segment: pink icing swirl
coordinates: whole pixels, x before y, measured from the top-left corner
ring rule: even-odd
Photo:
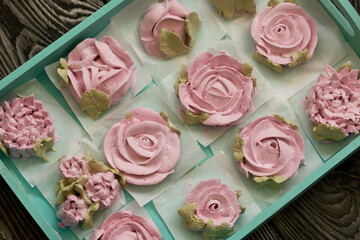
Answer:
[[[86,193],[90,199],[94,202],[100,202],[100,209],[109,208],[115,204],[119,198],[120,191],[121,187],[119,183],[115,178],[115,176],[111,171],[104,173],[98,173],[91,175],[85,185],[85,189]]]
[[[287,179],[293,175],[297,170],[300,164],[305,160],[304,143],[300,134],[289,125],[281,121],[277,118],[273,116],[264,116],[252,122],[241,131],[241,137],[244,142],[242,150],[244,157],[241,163],[237,162],[238,167],[245,175],[248,179],[250,172],[253,176],[260,177],[264,176],[269,177],[277,175],[283,176]]]
[[[358,78],[358,69],[349,71],[348,67],[339,72],[338,72],[327,64],[326,66],[327,75],[323,74],[319,75],[317,83],[311,87],[306,97],[303,101],[303,105],[306,110],[306,114],[310,117],[311,121],[317,125],[322,124],[326,124],[333,127],[340,127],[346,136],[350,133],[358,134],[360,127],[360,82]]]
[[[186,198],[186,204],[196,203],[195,215],[206,223],[211,218],[215,226],[219,226],[220,224],[224,222],[229,224],[229,227],[233,227],[241,212],[241,206],[238,202],[236,192],[228,187],[227,185],[221,183],[219,179],[210,179],[201,181],[193,188],[190,191]]]
[[[101,41],[91,38],[86,39],[77,45],[68,55],[68,68],[67,70],[70,81],[67,87],[78,103],[86,90],[96,89],[109,95],[109,101],[110,105],[114,105],[116,103],[134,86],[136,79],[135,67],[131,58],[125,49],[123,49],[117,41],[111,37],[107,36],[101,39]]]
[[[61,163],[59,167],[61,171],[64,176],[65,177],[72,181],[76,180],[78,178],[83,175],[90,175],[88,167],[86,161],[82,158],[86,155],[82,154],[78,154],[78,155],[69,158],[65,160]]]
[[[128,113],[132,117],[123,119],[118,123],[113,126],[107,134],[104,141],[104,152],[107,160],[111,166],[117,169],[124,174],[128,183],[136,185],[152,185],[160,182],[168,175],[174,172],[173,169],[180,157],[180,140],[176,133],[171,130],[159,114],[151,110],[142,108],[137,108]]]
[[[162,236],[160,232],[156,226],[152,221],[140,216],[133,214],[129,211],[118,211],[108,216],[105,220],[102,225],[93,231],[90,240],[118,240],[122,239],[131,240],[160,240]]]
[[[256,44],[256,49],[263,55],[275,63],[283,65],[289,64],[292,60],[292,55],[293,53],[307,49],[310,53],[309,59],[311,58],[318,41],[317,28],[315,21],[298,6],[292,3],[288,3],[284,2],[279,4],[274,7],[268,7],[256,15],[252,23],[251,30],[251,34]]]
[[[67,197],[67,200],[62,203],[58,206],[58,211],[56,212],[57,218],[61,220],[62,222],[58,224],[60,227],[65,228],[65,226],[69,226],[72,230],[77,228],[79,222],[83,220],[87,211],[87,207],[83,199],[81,199],[72,194]]]
[[[159,43],[159,36],[163,28],[164,28],[177,34],[182,40],[186,45],[187,41],[187,34],[185,30],[185,20],[187,16],[190,12],[184,5],[179,4],[177,0],[167,0],[153,4],[145,11],[144,16],[140,24],[139,30],[142,42],[148,54],[155,57],[166,58],[165,54],[161,51]]]
[[[41,101],[36,99],[32,96],[27,96],[29,97],[16,98],[11,102],[4,101],[4,106],[0,108],[0,140],[2,141],[12,157],[19,158],[19,157],[28,158],[35,155],[33,148],[35,145],[37,140],[42,138],[51,137],[56,141],[55,131],[53,123],[53,117],[48,112]]]
[[[202,123],[206,125],[224,125],[233,123],[241,118],[247,112],[252,109],[252,97],[255,93],[255,89],[251,78],[247,77],[242,74],[242,64],[234,58],[221,50],[220,53],[216,55],[208,52],[204,52],[198,55],[188,68],[188,83],[179,85],[179,96],[182,106],[194,114],[200,114],[204,112],[211,116]]]

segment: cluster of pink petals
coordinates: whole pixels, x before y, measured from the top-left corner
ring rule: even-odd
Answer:
[[[87,206],[84,201],[84,200],[74,195],[68,195],[67,200],[60,204],[56,213],[58,219],[61,219],[61,223],[58,224],[60,227],[65,228],[65,226],[69,226],[72,230],[73,229],[77,228],[79,222],[83,220],[87,211]]]
[[[86,155],[82,154],[77,155],[69,158],[65,160],[61,163],[59,167],[63,175],[70,180],[75,180],[78,178],[83,175],[90,175],[90,173],[88,169],[86,161],[82,158]]]
[[[324,124],[334,127],[340,127],[346,136],[350,133],[358,134],[360,127],[360,81],[358,78],[358,70],[350,70],[346,68],[339,72],[328,65],[326,67],[327,75],[323,74],[319,75],[317,83],[312,87],[303,101],[303,105],[306,110],[306,113],[315,125]]]
[[[42,138],[51,137],[56,141],[54,125],[53,124],[53,117],[48,112],[41,101],[36,99],[32,96],[27,96],[29,97],[16,98],[11,102],[4,101],[4,107],[0,107],[0,139],[8,150],[11,156],[16,158],[20,157],[27,158],[35,155],[33,148],[37,140]]]

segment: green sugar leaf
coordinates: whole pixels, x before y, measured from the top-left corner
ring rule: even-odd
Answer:
[[[265,177],[267,176],[261,177],[254,177],[253,179],[255,182],[257,187],[265,186],[269,186],[275,189],[279,189],[278,190],[282,188],[284,184],[287,179],[283,176],[279,175],[273,175],[275,176],[271,176]]]
[[[160,33],[159,39],[159,43],[161,51],[166,55],[166,58],[171,58],[188,53],[191,49],[189,47],[185,45],[181,38],[175,33],[164,28],[163,28]]]
[[[81,197],[84,201],[86,205],[90,205],[92,202],[89,197],[88,197],[86,193],[83,185],[79,184],[75,184],[74,186],[74,190],[78,193],[79,193]]]
[[[256,78],[251,75],[253,70],[253,65],[249,63],[243,63],[242,66],[242,73],[243,75],[251,78],[253,82],[253,87],[256,87]]]
[[[39,157],[43,159],[47,162],[51,162],[50,161],[46,155],[47,154],[45,154],[48,149],[51,149],[54,153],[55,151],[55,149],[53,147],[54,143],[54,139],[50,137],[45,137],[47,138],[43,138],[37,139],[37,140],[33,149],[35,153],[35,156]]]
[[[326,124],[320,124],[316,126],[314,126],[313,131],[315,134],[315,139],[319,141],[325,141],[329,140],[340,141],[344,139],[345,138],[345,134],[344,133],[340,127],[333,127]]]
[[[185,109],[185,114],[183,118],[183,122],[187,125],[194,125],[203,122],[210,117],[210,114],[206,113],[202,113],[198,115],[191,113],[189,110]]]
[[[279,64],[274,63],[270,60],[264,56],[259,52],[258,51],[254,51],[252,55],[254,60],[265,65],[269,67],[273,70],[277,72],[281,72],[283,71],[283,67]]]
[[[87,175],[83,175],[81,176],[73,182],[69,182],[66,178],[61,178],[58,182],[57,181],[58,185],[55,192],[57,196],[56,200],[56,204],[60,204],[65,201],[68,195],[72,194],[76,194],[75,187],[75,185],[83,185],[87,182],[88,178],[88,176]]]
[[[213,219],[209,219],[206,224],[205,231],[204,229],[203,235],[206,240],[213,240],[217,238],[224,238],[229,236],[234,230],[234,228],[230,227],[229,228],[229,224],[225,222],[222,222],[219,226],[215,226],[212,220]]]
[[[182,84],[186,84],[188,81],[188,72],[186,68],[183,68],[180,74],[181,75],[177,77],[177,80],[175,84],[174,85],[174,91],[177,97],[178,95],[179,97],[179,86]]]
[[[297,5],[299,4],[295,1],[297,0],[284,0],[284,2],[292,3],[296,5]]]
[[[237,198],[239,198],[242,194],[242,190],[237,190],[236,193]]]
[[[286,66],[293,67],[306,62],[309,59],[310,55],[310,51],[306,49],[305,50],[299,51],[296,52],[292,54],[292,61]]]
[[[93,216],[96,211],[99,210],[100,204],[97,202],[93,202],[88,208],[84,218],[82,226],[84,230],[86,230],[91,229],[94,225],[93,220]]]
[[[298,126],[294,123],[292,121],[288,120],[283,117],[279,115],[275,114],[274,117],[275,117],[280,121],[288,125],[295,130],[298,131]]]
[[[181,136],[181,132],[180,129],[169,120],[168,115],[166,112],[162,111],[161,113],[160,111],[160,116],[164,119],[171,131],[175,132],[179,137]]]
[[[201,22],[197,13],[196,12],[192,12],[187,15],[185,22],[185,30],[188,36],[188,47],[191,48],[195,45],[196,41],[196,35],[200,27],[201,23]]]
[[[105,93],[96,89],[86,90],[85,92],[81,97],[80,101],[80,105],[81,109],[87,113],[92,119],[96,119],[102,113],[110,108],[109,100],[109,96]]]
[[[1,140],[0,142],[0,148],[3,153],[8,157],[9,157],[9,154],[3,142]]]
[[[242,150],[243,144],[244,146],[244,141],[241,137],[241,132],[235,136],[235,139],[233,147],[233,152],[234,158],[237,162],[241,163],[243,161],[244,155]]]
[[[196,231],[201,231],[205,225],[204,221],[201,219],[195,216],[196,205],[198,205],[195,203],[192,203],[188,204],[178,210],[178,213],[183,219],[185,227],[191,230]]]
[[[347,68],[348,68],[349,72],[351,69],[352,71],[353,65],[351,61],[347,61],[347,62],[343,64],[339,67],[337,71],[340,72],[344,69]]]
[[[36,97],[36,93],[33,93],[28,96],[24,96],[18,93],[17,92],[16,97],[21,99],[27,97],[31,96],[35,98]]]
[[[235,3],[235,9],[240,13],[255,13],[256,11],[256,5],[254,1],[255,0],[236,0]]]
[[[59,64],[57,69],[57,73],[58,73],[62,80],[61,79],[60,86],[64,87],[69,85],[69,80],[67,72],[68,65],[66,60],[64,58],[60,58]]]
[[[219,14],[223,14],[226,19],[230,19],[234,14],[235,8],[235,0],[210,0],[211,2],[215,7],[219,13]]]
[[[267,6],[271,7],[275,7],[276,5],[280,4],[280,1],[278,0],[269,0],[267,4]]]

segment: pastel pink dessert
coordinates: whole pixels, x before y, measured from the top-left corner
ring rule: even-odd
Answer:
[[[290,122],[279,116],[275,115],[262,117],[252,122],[242,129],[240,133],[236,137],[234,145],[234,157],[240,171],[248,178],[252,174],[256,182],[263,182],[268,180],[272,180],[276,183],[282,183],[293,175],[297,170],[300,164],[305,161],[304,144],[303,139],[297,130],[297,126]]]
[[[86,39],[77,45],[69,54],[67,64],[64,59],[60,60],[60,67],[57,72],[63,77],[62,85],[67,87],[75,99],[81,106],[82,110],[86,111],[90,117],[95,118],[112,105],[116,104],[135,84],[136,78],[135,66],[128,52],[112,37],[106,36],[101,39],[101,41],[91,38]],[[88,100],[89,98],[98,103],[94,107],[96,111],[88,106],[90,104]],[[67,69],[66,75],[62,76],[60,72]]]
[[[196,57],[190,65],[186,73],[181,73],[186,78],[179,77],[178,81],[175,85],[175,93],[178,87],[178,94],[182,107],[185,111],[184,124],[195,124],[200,122],[205,125],[215,126],[216,125],[226,125],[234,123],[244,116],[244,114],[251,110],[253,105],[252,99],[255,94],[255,82],[251,75],[252,67],[250,64],[243,64],[222,50],[217,54],[213,54],[209,52],[203,52]]]
[[[152,221],[145,218],[141,216],[133,214],[129,211],[122,210],[114,213],[108,216],[103,223],[103,224],[93,231],[90,240],[115,240],[119,239],[146,240],[160,240],[162,237],[160,232],[156,226]]]
[[[145,11],[144,16],[140,24],[139,30],[142,42],[148,55],[163,58],[168,58],[187,53],[195,43],[195,36],[200,24],[200,21],[196,13],[192,13],[183,5],[179,4],[177,0],[165,0],[153,4]],[[169,43],[174,40],[175,37],[179,42],[173,44]],[[172,48],[175,44],[179,48],[173,49]],[[169,50],[174,50],[172,54]],[[171,35],[170,39],[167,38]]]
[[[119,170],[125,177],[126,182],[135,185],[151,185],[159,183],[169,175],[174,172],[174,167],[179,159],[180,155],[180,143],[179,136],[168,126],[166,121],[157,113],[151,110],[142,108],[132,109],[119,123],[112,126],[105,138],[103,148],[107,160],[112,167]]]
[[[84,200],[74,195],[69,195],[66,201],[59,205],[57,212],[56,211],[57,218],[61,220],[61,223],[58,224],[60,227],[65,228],[65,226],[69,226],[72,229],[76,229],[80,221],[82,221],[85,217],[87,210],[87,206],[84,201]]]
[[[306,110],[306,114],[309,116],[311,121],[316,125],[313,130],[315,134],[315,138],[320,141],[329,142],[334,141],[339,141],[345,138],[351,133],[358,134],[360,127],[360,83],[359,70],[346,67],[339,71],[339,72],[328,65],[326,65],[327,74],[320,74],[317,83],[311,87],[306,97],[303,101],[303,105]]]
[[[61,163],[59,167],[64,177],[65,177],[71,181],[75,181],[78,178],[83,175],[90,175],[89,169],[88,169],[86,161],[82,158],[86,155],[82,154],[77,155],[69,158],[65,160]]]
[[[318,41],[318,36],[317,27],[315,21],[305,12],[300,7],[293,3],[287,2],[279,3],[275,6],[271,4],[256,15],[252,23],[251,30],[251,34],[256,44],[257,54],[259,54],[266,58],[275,71],[282,71],[282,67],[277,70],[278,65],[284,65],[293,66],[307,61],[312,57]],[[260,60],[253,57],[258,61]]]
[[[0,140],[2,144],[2,148],[5,153],[15,158],[28,158],[34,156],[42,157],[45,161],[51,161],[45,156],[45,151],[49,148],[53,150],[53,145],[56,141],[55,130],[53,123],[53,118],[45,108],[43,103],[39,100],[36,100],[33,95],[26,97],[17,97],[10,102],[4,101],[4,106],[0,108]]]
[[[194,188],[191,188],[186,198],[186,206],[185,206],[178,210],[179,215],[183,218],[185,227],[191,230],[198,231],[203,231],[203,235],[205,239],[225,238],[233,232],[233,226],[245,209],[238,201],[238,197],[241,195],[241,191],[235,191],[231,189],[226,185],[221,183],[219,179],[201,180]]]

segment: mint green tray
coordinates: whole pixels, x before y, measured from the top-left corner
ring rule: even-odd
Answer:
[[[111,1],[38,54],[32,58],[5,78],[0,81],[0,98],[4,97],[7,93],[29,80],[36,78],[40,81],[59,102],[72,117],[76,119],[62,95],[50,82],[44,70],[45,66],[57,60],[66,53],[72,50],[78,42],[85,38],[94,36],[110,23],[110,19],[133,0],[118,0],[116,1]],[[71,231],[62,229],[57,226],[57,220],[55,216],[55,212],[46,200],[36,188],[31,188],[12,162],[7,157],[2,157],[2,161],[0,161],[0,173],[19,199],[48,237],[50,239],[76,239],[76,237]],[[256,216],[252,221],[228,238],[230,240],[241,239],[249,234],[294,200],[300,195],[353,153],[360,147],[360,136],[359,136],[329,159],[319,168],[303,180],[269,207]],[[324,8],[337,24],[342,32],[345,38],[360,57],[360,18],[358,14],[347,0],[333,0],[334,4],[327,0],[318,0]],[[151,202],[145,206],[145,207],[161,231],[165,239],[174,239]],[[212,156],[211,148],[203,148],[208,157]]]

